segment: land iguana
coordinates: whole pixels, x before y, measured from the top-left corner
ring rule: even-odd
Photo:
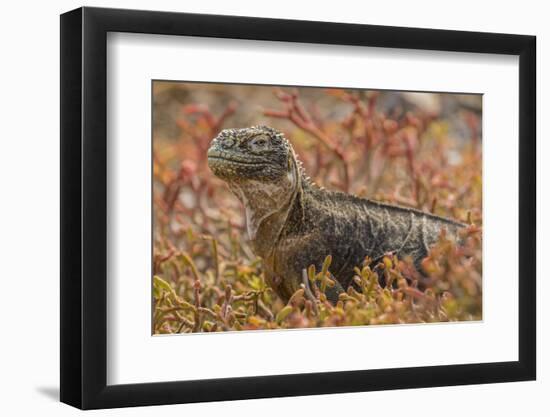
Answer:
[[[303,270],[313,264],[319,270],[327,255],[333,256],[330,271],[337,283],[325,293],[332,304],[338,300],[338,295],[352,283],[354,267],[362,265],[366,256],[373,260],[378,260],[388,252],[401,257],[410,256],[419,271],[422,259],[426,257],[430,246],[438,240],[442,229],[446,228],[449,235],[456,236],[458,229],[466,225],[458,222],[414,209],[386,204],[344,193],[322,189],[309,180],[291,145],[281,132],[267,126],[256,126],[247,128],[222,130],[212,142],[207,154],[209,167],[215,175],[226,182],[231,190],[244,204],[247,230],[254,253],[263,258],[265,274],[268,283],[286,303],[303,281]]]

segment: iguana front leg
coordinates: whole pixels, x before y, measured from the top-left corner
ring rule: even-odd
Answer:
[[[326,295],[328,301],[330,301],[334,306],[338,302],[340,294],[345,292],[344,288],[342,286],[338,280],[329,272],[330,276],[330,278],[334,283],[335,284],[331,287],[327,287],[325,291],[325,295]]]

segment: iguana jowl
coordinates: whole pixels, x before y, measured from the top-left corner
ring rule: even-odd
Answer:
[[[326,256],[332,255],[330,271],[339,283],[327,293],[327,298],[333,302],[337,300],[338,294],[349,286],[354,274],[353,267],[361,265],[366,256],[376,260],[390,251],[399,257],[410,256],[418,269],[423,258],[427,256],[429,247],[438,240],[442,227],[453,236],[464,224],[413,209],[385,204],[344,193],[324,190],[311,183],[297,158],[291,145],[280,131],[264,126],[256,126],[247,128],[223,130],[213,141],[208,152],[208,165],[215,175],[224,180],[244,205],[248,233],[254,253],[263,258],[266,278],[280,297],[286,302],[302,283],[302,271],[313,263],[319,271]]]

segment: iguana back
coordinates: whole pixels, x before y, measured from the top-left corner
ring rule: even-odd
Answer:
[[[298,202],[295,206],[278,243],[278,251],[281,258],[292,259],[296,266],[314,264],[319,269],[323,260],[329,253],[332,257],[331,272],[345,289],[352,281],[354,266],[360,266],[367,255],[375,263],[388,253],[394,254],[401,258],[411,257],[416,267],[420,270],[420,263],[428,254],[429,249],[438,239],[443,227],[451,237],[456,235],[458,229],[465,226],[460,223],[413,209],[381,203],[347,194],[322,190],[311,184],[303,186],[303,211]]]

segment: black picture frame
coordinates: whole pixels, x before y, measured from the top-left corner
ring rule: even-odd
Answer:
[[[61,307],[61,401],[79,408],[86,409],[290,396],[532,380],[536,377],[536,119],[536,38],[532,36],[273,19],[84,7],[61,15]],[[107,315],[106,311],[107,285],[107,180],[106,41],[108,32],[122,32],[278,41],[515,55],[519,57],[519,266],[519,361],[506,362],[266,376],[119,385],[107,386]]]

